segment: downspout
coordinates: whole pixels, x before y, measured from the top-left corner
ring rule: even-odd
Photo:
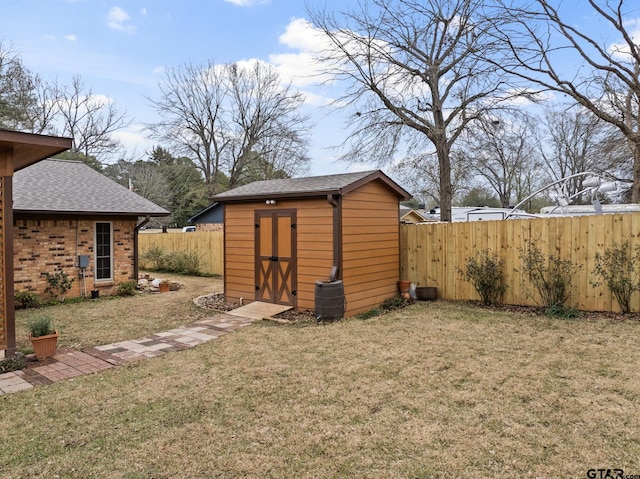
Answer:
[[[337,199],[331,194],[327,194],[327,200],[333,208],[333,262],[331,270],[330,279],[331,282],[338,280],[341,276],[340,266],[341,268],[341,247],[342,239],[341,216],[340,204],[339,200],[339,195],[335,195],[338,199]]]
[[[139,230],[144,226],[150,221],[150,215],[147,215],[144,220],[135,226],[134,231],[134,281],[138,281],[139,270],[138,263],[139,259],[138,244],[139,243],[138,238]]]

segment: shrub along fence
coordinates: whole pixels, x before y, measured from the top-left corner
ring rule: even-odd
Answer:
[[[165,253],[186,252],[196,254],[199,260],[199,270],[203,273],[222,275],[224,270],[223,259],[223,231],[195,231],[197,232],[179,233],[143,233],[139,234],[139,247],[138,251],[140,259],[151,248],[161,248]],[[145,266],[141,259],[141,267]]]
[[[522,255],[533,243],[545,256],[569,260],[575,266],[571,283],[570,296],[566,306],[589,311],[621,311],[618,304],[605,284],[597,287],[591,284],[598,279],[594,274],[596,253],[603,254],[605,250],[628,241],[632,250],[640,246],[640,213],[562,217],[516,220],[400,225],[400,269],[401,279],[408,279],[420,286],[437,286],[439,298],[455,300],[476,300],[480,299],[473,286],[460,273],[469,257],[475,257],[484,251],[495,252],[503,262],[504,283],[507,287],[502,299],[502,303],[518,305],[540,305],[540,299],[523,271]],[[640,296],[636,291],[632,296],[631,306],[633,311],[640,310]]]

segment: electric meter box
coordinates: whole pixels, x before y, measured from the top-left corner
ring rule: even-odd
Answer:
[[[78,267],[81,268],[87,268],[89,265],[89,255],[79,255],[78,258]]]

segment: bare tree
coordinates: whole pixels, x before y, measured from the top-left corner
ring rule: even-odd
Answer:
[[[158,165],[151,162],[147,162],[137,159],[122,159],[114,163],[107,166],[104,171],[105,175],[122,185],[134,191],[143,197],[165,208],[170,208],[172,200],[171,190],[168,182]]]
[[[441,205],[440,188],[440,176],[438,172],[438,157],[433,153],[416,156],[408,156],[402,159],[393,169],[394,174],[413,195],[418,197],[425,203],[429,202],[436,206]],[[465,156],[458,151],[454,150],[450,152],[452,204],[463,197],[472,186],[473,178]]]
[[[404,147],[410,156],[419,157],[430,146],[434,147],[438,161],[440,206],[443,220],[450,220],[452,195],[450,154],[454,145],[469,123],[487,114],[509,95],[507,86],[495,68],[486,61],[500,46],[490,32],[496,25],[487,19],[494,13],[485,9],[482,0],[363,0],[357,10],[350,10],[337,15],[324,10],[310,11],[312,22],[330,41],[331,47],[323,57],[327,73],[350,84],[347,93],[337,102],[353,110],[349,150],[343,158],[358,161],[363,158],[383,164],[389,163]]]
[[[223,113],[223,103],[225,99],[225,84],[222,73],[212,62],[202,66],[187,64],[180,68],[171,68],[166,70],[159,86],[161,95],[158,100],[148,99],[159,115],[160,120],[155,123],[147,125],[153,137],[159,139],[172,146],[180,153],[193,158],[204,176],[206,183],[211,186],[213,194],[217,192],[217,177],[222,170],[223,154],[232,140],[227,134],[226,118]]]
[[[508,207],[514,200],[516,204],[534,191],[533,185],[537,182],[531,177],[539,171],[540,162],[538,158],[536,146],[532,133],[535,129],[534,119],[521,112],[508,115],[504,115],[490,119],[486,118],[476,122],[469,128],[468,133],[465,137],[464,146],[471,170],[482,178],[497,195],[502,207]]]
[[[103,155],[115,153],[120,146],[119,141],[112,135],[117,131],[127,126],[129,122],[126,118],[126,112],[119,111],[113,102],[106,97],[94,95],[91,88],[86,89],[84,81],[77,75],[73,77],[71,86],[55,85],[55,92],[59,135],[71,137],[73,141],[73,150],[80,152],[87,156],[99,158]]]
[[[510,49],[510,57],[495,63],[496,67],[515,75],[546,90],[566,95],[602,120],[618,129],[627,140],[634,159],[632,171],[633,183],[631,190],[632,202],[640,202],[640,47],[632,30],[634,23],[627,21],[637,9],[637,0],[610,0],[604,1],[588,0],[584,3],[590,7],[590,13],[600,22],[598,32],[589,34],[577,24],[575,13],[567,3],[561,11],[562,4],[545,0],[534,0],[526,7],[516,8],[507,4],[500,18],[510,17],[511,29],[502,24],[499,37]],[[617,44],[609,41],[613,34],[616,38]]]
[[[0,40],[0,127],[5,128],[19,130],[29,129],[29,117],[36,104],[35,89],[36,78],[23,64],[19,56]]]
[[[579,107],[570,109],[554,107],[547,109],[542,122],[546,131],[542,132],[545,140],[540,141],[540,152],[544,160],[550,181],[556,181],[583,172],[591,171],[596,173],[613,175],[626,170],[628,159],[631,155],[630,150],[623,148],[629,144],[624,141],[620,142],[620,136],[612,126],[593,114],[588,110]],[[577,176],[569,181],[566,187],[568,192],[571,196],[583,190],[584,176]],[[575,200],[581,202],[581,197]]]
[[[42,80],[39,76],[34,76],[34,94],[35,103],[28,113],[28,121],[26,126],[30,132],[40,134],[50,133],[55,134],[55,125],[59,109],[56,96],[57,92],[56,86]]]
[[[217,66],[211,62],[203,66],[187,65],[167,71],[160,85],[161,97],[157,100],[150,100],[162,120],[148,126],[153,136],[176,148],[182,154],[193,157],[214,194],[220,188],[216,180],[223,173],[229,176],[229,188],[239,184],[248,165],[257,156],[267,160],[278,160],[288,173],[294,173],[306,167],[308,160],[306,155],[307,139],[304,133],[307,118],[298,113],[304,98],[288,86],[282,84],[275,70],[266,64],[256,62],[248,66],[229,64]]]
[[[240,178],[250,159],[256,155],[264,160],[276,160],[280,157],[285,157],[280,166],[293,166],[296,171],[300,167],[305,168],[309,160],[306,154],[308,138],[302,133],[308,118],[300,114],[299,110],[305,100],[302,94],[292,91],[289,85],[282,85],[278,74],[273,67],[260,62],[255,62],[251,65],[242,69],[236,64],[226,65],[226,69],[231,101],[229,115],[231,119],[228,123],[233,139],[230,145],[229,166],[229,187],[233,188],[238,185]]]

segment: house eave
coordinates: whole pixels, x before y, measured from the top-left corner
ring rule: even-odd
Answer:
[[[117,211],[87,211],[65,210],[36,210],[14,209],[14,215],[49,215],[95,216],[120,216],[139,217],[143,216],[160,217],[165,217],[171,214],[168,212],[157,212],[151,213],[147,212],[125,211],[127,212]]]
[[[0,150],[5,150],[10,151],[13,157],[13,170],[18,171],[39,161],[63,152],[72,147],[72,139],[68,138],[34,134],[0,129]]]
[[[310,192],[297,192],[293,193],[289,192],[277,193],[279,192],[260,194],[242,195],[225,198],[216,198],[216,202],[221,203],[236,203],[251,202],[274,199],[279,200],[293,200],[319,198],[324,198],[328,195],[340,195],[340,190],[336,189],[326,190]]]

